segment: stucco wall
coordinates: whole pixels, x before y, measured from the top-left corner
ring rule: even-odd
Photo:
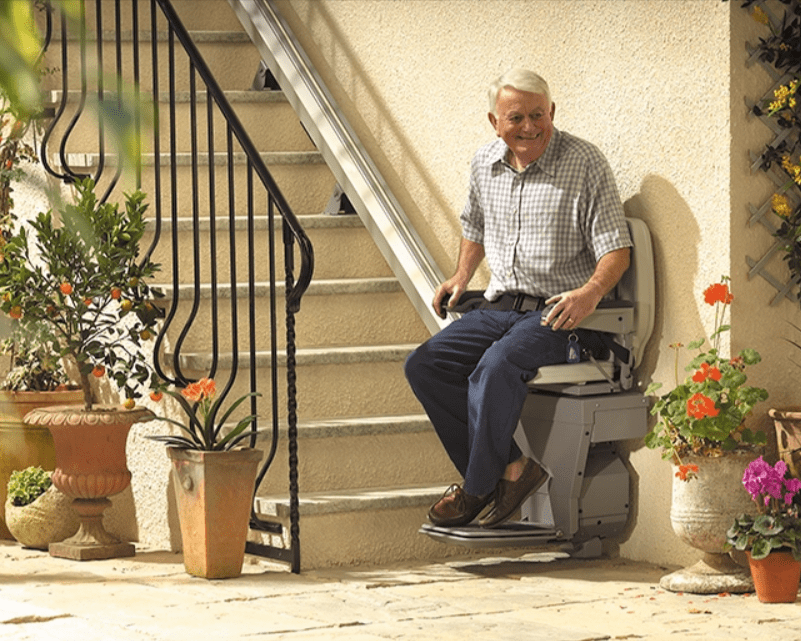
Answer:
[[[742,87],[730,92],[731,73],[742,83],[743,43],[750,20],[738,4],[709,0],[544,0],[535,1],[433,0],[390,2],[384,0],[282,0],[281,9],[368,146],[446,273],[452,269],[459,237],[458,216],[465,195],[467,170],[474,149],[494,136],[486,117],[485,87],[495,76],[513,66],[531,67],[549,80],[556,105],[556,126],[594,142],[607,154],[617,178],[627,214],[646,220],[652,232],[657,266],[657,321],[645,362],[639,369],[640,382],[672,381],[672,342],[689,342],[712,331],[712,309],[700,302],[703,289],[724,274],[731,274],[737,301],[732,339],[736,347],[753,346],[764,351],[767,363],[755,378],[780,399],[791,397],[791,388],[776,384],[768,372],[776,368],[776,336],[785,318],[798,313],[789,302],[769,311],[770,287],[760,279],[748,281],[744,255],[753,245],[771,242],[746,227],[745,199],[752,189],[740,130],[746,126]],[[636,488],[635,525],[620,550],[627,557],[669,563],[691,560],[696,555],[673,535],[669,522],[671,471],[658,455],[637,442],[629,444]]]

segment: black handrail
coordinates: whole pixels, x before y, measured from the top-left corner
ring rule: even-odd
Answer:
[[[280,217],[284,250],[286,333],[286,420],[288,424],[290,549],[251,544],[248,551],[290,561],[293,573],[300,570],[297,464],[297,431],[295,315],[313,274],[314,261],[312,245],[225,95],[169,0],[150,0],[150,33],[139,31],[139,1],[130,2],[131,9],[134,95],[138,98],[147,56],[139,45],[150,38],[150,71],[152,78],[152,120],[141,111],[137,99],[133,111],[134,126],[139,133],[147,126],[152,135],[152,163],[141,152],[134,166],[136,187],[142,187],[142,166],[152,164],[153,174],[152,205],[154,238],[146,253],[148,257],[168,246],[173,254],[163,270],[171,276],[171,300],[155,345],[154,367],[163,380],[181,387],[191,382],[190,371],[197,376],[199,367],[183,349],[191,340],[197,349],[197,329],[206,329],[201,316],[204,291],[210,289],[210,336],[200,350],[212,356],[201,373],[214,378],[222,368],[230,372],[219,394],[224,397],[232,391],[242,367],[251,370],[246,385],[249,391],[270,391],[251,401],[251,413],[259,417],[253,424],[249,443],[254,447],[265,406],[269,406],[270,449],[258,475],[257,491],[275,457],[279,439],[279,355],[276,296],[278,268],[275,221]],[[104,33],[101,0],[95,0],[96,34],[87,34],[84,0],[77,26],[81,92],[60,141],[53,140],[57,127],[68,118],[71,34],[75,29],[61,15],[61,99],[42,141],[40,153],[46,170],[66,183],[88,174],[89,167],[73,164],[68,150],[76,145],[71,138],[84,118],[90,82],[96,88],[99,105],[111,97],[122,112],[124,62],[121,2],[115,0],[113,21],[116,94],[104,88],[103,61]],[[178,151],[177,80],[179,66],[186,61],[189,89],[189,177],[179,178],[179,164],[185,162]],[[109,152],[102,121],[98,130],[93,177],[98,183],[105,179],[103,201],[113,196],[119,188],[123,160],[119,157],[113,177],[104,177],[115,159]],[[266,217],[267,231],[269,310],[262,319],[255,312],[257,259],[266,249],[256,243],[256,217]],[[257,372],[260,355],[257,345],[265,324],[269,324],[269,382],[259,383]],[[262,520],[252,510],[251,529],[281,534],[282,525]],[[237,205],[244,199],[247,239],[241,246],[237,238]],[[178,254],[187,248],[179,231],[188,225],[190,232],[191,267],[186,270]],[[90,79],[86,41],[97,39],[97,74]],[[224,121],[225,152],[215,150],[215,117]],[[228,254],[229,284],[223,285],[217,256]],[[160,45],[167,45],[166,93],[160,71]],[[57,146],[61,172],[49,163],[49,146]],[[208,246],[203,245],[203,211],[207,207],[209,231]],[[240,318],[237,304],[245,291],[248,317]],[[246,194],[239,200],[237,174],[244,171]],[[221,243],[215,232],[227,223],[229,243]],[[239,254],[245,256],[247,275],[237,275]],[[208,177],[208,205],[201,202],[201,187]],[[205,123],[197,103],[203,99],[198,83],[205,94]],[[167,133],[169,151],[162,153],[161,133]],[[227,213],[220,204],[220,191],[227,191]],[[266,208],[260,212],[255,200],[265,194]],[[223,317],[231,328],[228,336],[222,336]],[[235,168],[237,155],[246,157],[245,166]],[[167,99],[167,114],[160,114],[160,102]],[[227,310],[223,304],[225,288],[230,288]],[[209,269],[204,278],[201,267],[208,261]],[[205,126],[207,141],[197,134]],[[168,168],[166,180],[162,181],[162,168]],[[295,277],[296,256],[301,264]],[[239,332],[240,324],[247,325],[247,332]],[[225,165],[225,171],[217,172],[217,164]],[[230,347],[230,354],[224,359],[223,350]],[[165,225],[172,233],[163,234]]]

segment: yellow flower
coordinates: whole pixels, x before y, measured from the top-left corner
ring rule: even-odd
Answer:
[[[771,201],[773,212],[779,216],[787,219],[791,214],[792,210],[787,199],[784,195],[774,194]]]
[[[752,14],[752,18],[757,22],[765,25],[769,25],[769,19],[767,15],[761,7],[756,6]]]

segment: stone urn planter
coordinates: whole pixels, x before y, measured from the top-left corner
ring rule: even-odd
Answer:
[[[120,493],[130,485],[131,474],[127,467],[126,446],[128,432],[134,423],[151,420],[155,415],[145,408],[124,409],[118,406],[96,406],[93,410],[85,411],[82,406],[61,406],[35,409],[24,417],[25,424],[47,427],[52,434],[55,448],[56,468],[52,476],[53,485],[72,500],[71,506],[80,519],[80,528],[74,536],[62,542],[53,544],[48,548],[52,556],[81,560],[106,559],[135,555],[134,544],[121,541],[106,531],[103,525],[103,512],[112,504],[108,497]]]
[[[52,436],[46,427],[25,424],[22,419],[28,412],[41,407],[64,405],[82,402],[83,396],[81,390],[65,390],[48,392],[26,391],[0,391],[0,505],[6,505],[6,488],[12,472],[32,466],[37,466],[50,470],[55,469],[55,453]],[[2,511],[0,511],[0,538],[11,538],[12,534],[6,525]]]
[[[260,450],[245,448],[222,451],[205,451],[168,447],[167,452],[172,464],[173,487],[176,495],[182,540],[185,570],[191,575],[210,579],[231,578],[240,576],[243,564],[253,496],[258,468],[262,455]]]
[[[15,506],[9,497],[5,504],[5,517],[8,528],[16,540],[25,547],[47,551],[50,544],[60,542],[76,533],[80,524],[77,514],[71,509],[71,500],[55,487],[51,486],[33,502],[23,506]]]
[[[695,564],[661,578],[660,587],[671,591],[705,594],[753,592],[754,587],[748,569],[736,563],[726,551],[726,533],[737,515],[746,513],[753,514],[757,511],[748,493],[742,491],[742,478],[745,469],[751,461],[757,458],[756,453],[729,453],[720,457],[685,456],[682,463],[698,466],[697,478],[684,481],[674,475],[672,490],[671,523],[675,533],[686,543],[702,552],[704,557]],[[674,465],[674,471],[678,471],[678,466]]]

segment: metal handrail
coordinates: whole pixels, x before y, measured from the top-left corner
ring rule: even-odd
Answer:
[[[438,318],[430,305],[435,289],[445,278],[422,240],[323,81],[272,0],[228,0],[252,40],[332,172],[354,206],[359,216],[421,318],[433,334],[450,321]]]
[[[149,257],[163,244],[172,243],[172,298],[155,345],[154,363],[159,376],[180,387],[191,381],[181,370],[181,351],[192,327],[200,324],[198,316],[201,294],[201,261],[211,260],[210,287],[215,293],[219,285],[216,230],[218,219],[215,164],[221,155],[228,171],[219,178],[227,181],[229,241],[231,292],[229,314],[232,372],[219,395],[225,397],[232,389],[239,370],[249,368],[249,391],[260,391],[256,373],[257,320],[255,310],[255,190],[263,189],[267,199],[266,215],[269,234],[269,349],[272,365],[265,401],[251,398],[251,414],[260,415],[258,402],[270,405],[271,440],[268,455],[258,474],[257,490],[275,457],[279,438],[277,313],[276,309],[277,273],[275,222],[281,221],[284,252],[286,331],[286,371],[290,513],[290,549],[260,546],[254,552],[290,562],[294,573],[300,570],[297,464],[297,430],[295,316],[313,275],[314,257],[311,243],[215,78],[169,0],[150,0],[150,25],[153,110],[154,238],[145,255]],[[88,91],[87,37],[84,4],[82,0],[79,33],[81,84],[78,106],[60,142],[52,139],[59,121],[66,118],[69,86],[69,28],[62,14],[62,97],[43,139],[40,153],[46,170],[63,181],[71,182],[87,173],[74,164],[66,150],[84,112]],[[176,112],[176,56],[179,49],[188,61],[190,107],[191,205],[178,206],[180,186],[177,171]],[[210,248],[207,256],[201,249],[200,228],[201,205],[199,201],[201,155],[196,125],[203,119],[197,108],[198,82],[205,88],[209,193]],[[191,209],[191,252],[193,262],[189,310],[182,326],[170,331],[177,318],[180,296],[187,297],[186,288],[180,288],[182,265],[178,259],[180,210]],[[244,153],[246,174],[248,237],[245,249],[239,249],[234,232],[237,206],[234,168],[235,146]],[[247,262],[248,336],[240,338],[237,304],[237,252],[245,253]],[[223,313],[217,295],[211,295],[211,344],[206,348],[212,357],[207,376],[215,376],[221,357],[220,317]],[[108,97],[104,87],[102,63],[104,37],[101,5],[105,0],[95,0],[98,73],[94,80],[101,105]],[[123,59],[120,0],[114,0],[114,40],[118,99],[122,92]],[[131,2],[134,46],[133,73],[136,96],[139,93],[140,65],[139,2]],[[99,127],[94,177],[97,183],[110,165],[102,123]],[[224,118],[226,150],[220,154],[214,151],[214,115]],[[159,75],[159,45],[166,43],[168,51],[168,90],[165,96]],[[282,525],[260,520],[252,509],[251,528],[281,534]],[[118,162],[116,173],[108,182],[103,199],[109,198],[119,182],[122,162]],[[60,171],[50,164],[48,148],[58,143]],[[163,127],[169,135],[169,151],[164,154],[164,168],[159,134]],[[174,354],[169,362],[162,359],[168,335],[172,337]],[[168,99],[168,116],[163,122],[159,115],[159,100]],[[136,185],[141,187],[142,154],[136,164]],[[164,217],[168,215],[172,230],[170,237],[163,235]],[[145,123],[137,106],[133,115],[137,129]],[[259,419],[253,422],[250,443],[255,446]],[[166,40],[158,27],[160,17],[167,22]],[[161,169],[169,169],[169,176],[162,182]],[[296,252],[300,265],[295,275]],[[169,214],[164,204],[169,196]]]

